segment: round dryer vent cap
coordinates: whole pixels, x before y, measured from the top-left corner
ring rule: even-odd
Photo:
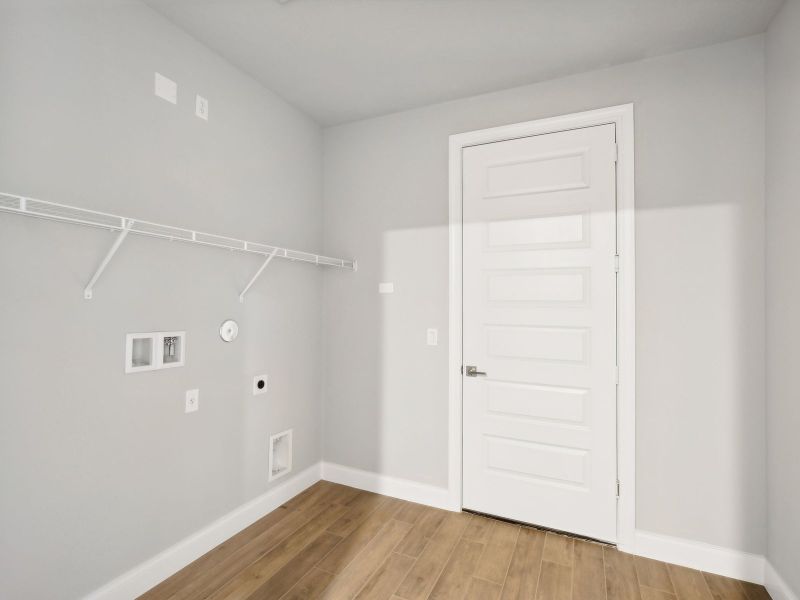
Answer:
[[[222,323],[219,330],[221,338],[226,342],[231,342],[236,339],[239,331],[239,327],[236,321],[228,319]]]

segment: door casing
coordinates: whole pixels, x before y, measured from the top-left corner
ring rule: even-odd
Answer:
[[[630,551],[634,546],[635,523],[635,254],[634,207],[634,104],[626,104],[607,108],[452,135],[449,139],[449,395],[448,490],[449,507],[453,510],[462,510],[462,378],[461,371],[463,351],[462,268],[462,151],[465,147],[606,124],[615,124],[617,147],[617,253],[619,257],[619,270],[617,280],[617,361],[618,371],[617,402],[617,468],[620,487],[617,509],[617,537],[619,550]]]

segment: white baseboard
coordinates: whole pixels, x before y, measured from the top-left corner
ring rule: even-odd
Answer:
[[[447,488],[438,487],[409,480],[397,478],[355,468],[327,462],[322,462],[322,479],[333,482],[405,500],[447,510],[461,510],[460,506],[454,508]]]
[[[769,593],[773,600],[799,600],[798,595],[791,590],[789,586],[771,564],[772,563],[766,562],[765,585]]]
[[[284,503],[318,481],[321,475],[321,464],[317,463],[272,488],[260,496],[242,505],[193,534],[125,573],[88,595],[85,600],[129,600],[140,595],[204,554]]]
[[[759,555],[645,531],[636,530],[632,546],[620,546],[620,550],[634,554],[707,572],[761,584],[765,582],[765,558]],[[461,506],[454,506],[447,489],[389,476],[329,462],[322,462],[322,479],[345,485],[447,510],[461,511]],[[782,597],[774,594],[774,600],[800,600],[793,596]],[[775,581],[781,581],[775,572]]]
[[[88,595],[85,600],[128,600],[143,593],[301,492],[321,479],[446,510],[462,510],[453,506],[448,489],[327,462],[315,464],[258,497],[237,508],[195,533],[120,576]],[[633,547],[620,547],[626,552],[721,575],[766,585],[774,600],[800,600],[763,556],[729,549],[694,541],[637,530]]]
[[[622,550],[641,556],[754,583],[763,584],[765,579],[765,560],[763,556],[717,546],[696,541],[672,537],[645,531],[636,530],[634,548],[621,548]]]

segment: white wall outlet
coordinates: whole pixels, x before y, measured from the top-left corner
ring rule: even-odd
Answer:
[[[204,120],[208,121],[208,99],[203,97],[198,94],[196,97],[196,116]]]
[[[186,390],[185,401],[185,413],[189,413],[197,411],[199,408],[199,389]]]
[[[432,346],[438,346],[438,330],[430,327],[427,331],[427,345]]]
[[[173,104],[177,104],[177,83],[157,72],[155,74],[155,95]]]
[[[254,377],[253,382],[253,395],[267,394],[268,388],[268,375],[262,374]]]
[[[394,286],[393,282],[381,282],[378,287],[379,294],[390,294],[394,293]]]

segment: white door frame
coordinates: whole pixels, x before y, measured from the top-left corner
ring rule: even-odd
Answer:
[[[448,484],[449,506],[453,511],[462,509],[462,377],[461,372],[463,348],[462,261],[462,152],[464,147],[606,124],[615,124],[618,149],[617,172],[617,251],[619,255],[619,273],[617,283],[617,332],[619,381],[617,396],[617,464],[620,487],[617,520],[618,548],[629,551],[634,547],[635,519],[635,289],[634,184],[634,120],[633,103],[608,108],[452,135],[449,142],[449,443],[449,479]]]

